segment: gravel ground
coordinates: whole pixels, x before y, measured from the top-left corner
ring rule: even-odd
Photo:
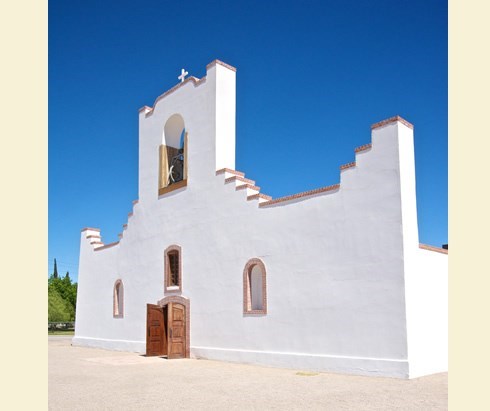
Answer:
[[[402,380],[390,378],[353,376],[329,373],[312,373],[301,370],[281,369],[206,360],[183,359],[170,361],[156,357],[145,357],[135,353],[117,352],[99,349],[71,346],[71,337],[49,336],[48,340],[49,360],[49,410],[178,410],[316,410],[447,410],[448,400],[447,372],[411,380]]]

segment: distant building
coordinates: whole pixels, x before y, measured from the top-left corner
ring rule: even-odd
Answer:
[[[204,78],[180,76],[183,81],[157,98],[152,108],[145,106],[139,112],[139,195],[118,242],[104,245],[98,228],[83,228],[81,240],[75,344],[159,355],[171,358],[193,357],[262,364],[273,366],[357,374],[410,378],[447,370],[447,249],[418,244],[413,135],[413,125],[398,116],[372,125],[371,141],[355,150],[355,162],[341,166],[339,184],[275,199],[261,193],[257,184],[235,169],[235,68],[216,60],[209,64]],[[291,162],[298,147],[291,147]]]

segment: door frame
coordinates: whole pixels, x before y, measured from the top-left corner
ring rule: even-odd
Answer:
[[[175,295],[170,295],[172,296],[167,296],[158,301],[157,305],[163,308],[170,303],[175,303],[182,304],[185,308],[185,358],[190,358],[190,300],[186,297]]]

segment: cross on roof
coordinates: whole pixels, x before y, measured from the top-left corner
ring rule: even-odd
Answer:
[[[186,74],[187,76],[188,74],[188,72],[184,70],[186,69],[181,69],[181,74],[182,75],[178,76],[179,81],[180,79],[182,83],[183,82],[184,82]]]

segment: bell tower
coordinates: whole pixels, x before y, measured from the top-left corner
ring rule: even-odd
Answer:
[[[179,78],[179,83],[158,97],[152,107],[145,106],[140,109],[139,121],[139,201],[155,200],[162,195],[191,185],[195,187],[204,186],[209,179],[215,176],[216,171],[225,168],[235,169],[236,85],[236,68],[217,60],[206,65],[206,76],[199,79],[191,75],[186,78],[187,72],[183,69]]]

